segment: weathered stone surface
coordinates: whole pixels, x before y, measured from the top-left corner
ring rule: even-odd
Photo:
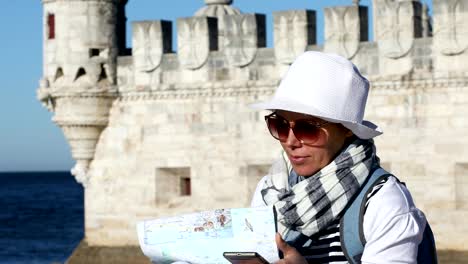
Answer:
[[[251,63],[255,57],[258,47],[265,47],[266,41],[265,16],[260,14],[245,14],[243,15],[231,15],[222,17],[219,22],[222,26],[224,35],[222,41],[222,50],[224,53],[229,64],[233,66],[238,66],[238,67],[247,65]]]
[[[132,263],[137,264],[151,264],[151,262],[141,251],[140,247],[136,246],[108,247],[100,246],[102,247],[91,246],[83,239],[66,262],[66,264],[101,264],[105,263],[124,264]]]
[[[305,51],[308,45],[316,44],[316,13],[312,10],[296,10],[292,11],[282,11],[274,13],[274,42],[276,61],[287,64],[292,63],[297,56]]]
[[[115,33],[119,31],[117,18],[119,15],[118,4],[105,1],[75,1],[71,2],[55,1],[44,2],[44,73],[38,93],[38,97],[48,109],[55,112],[53,119],[63,130],[66,137],[70,143],[72,155],[77,162],[72,171],[78,181],[85,185],[88,181],[88,171],[100,133],[107,125],[110,107],[116,96],[115,90],[117,59],[121,35]],[[119,18],[125,18],[124,14]]]
[[[443,71],[466,71],[467,67],[465,62],[468,57],[466,50],[468,47],[468,1],[464,0],[450,0],[446,1],[434,1],[434,31],[435,65],[435,69]]]
[[[414,69],[413,61],[409,54],[413,47],[414,39],[422,37],[423,28],[422,25],[422,4],[418,1],[396,1],[378,0],[374,2],[374,38],[378,43],[379,47],[381,70],[387,70],[380,74],[405,74],[410,72]]]
[[[241,13],[239,9],[236,8],[231,6],[232,0],[205,0],[205,2],[206,6],[197,11],[194,15],[195,16],[221,17],[225,15],[237,15]]]
[[[71,148],[72,156],[77,162],[75,166],[72,170],[72,174],[76,177],[77,181],[86,186],[88,182],[88,176],[87,174],[89,165],[94,156],[96,145],[99,137],[103,129],[107,126],[109,115],[109,110],[115,97],[107,94],[97,94],[95,93],[88,96],[78,96],[80,95],[54,98],[54,110],[56,113],[52,120],[62,128],[65,136],[69,142]]]
[[[357,53],[360,46],[360,41],[368,41],[367,34],[368,26],[367,7],[359,6],[347,6],[343,7],[331,7],[325,9],[325,39],[324,52],[334,52],[351,60]]]
[[[178,52],[179,60],[182,66],[188,69],[196,69],[202,67],[207,61],[210,51],[217,49],[217,19],[208,17],[194,17],[190,18],[177,19],[178,37]]]
[[[172,23],[169,21],[161,21],[145,21],[135,22],[132,24],[134,32],[132,40],[133,61],[134,69],[139,72],[149,72],[159,67],[161,62],[163,53],[171,52],[172,41],[171,43],[172,35]]]
[[[375,39],[379,42],[380,52],[386,57],[394,59],[401,58],[408,54],[408,53],[412,47],[414,38],[422,36],[422,29],[420,24],[421,10],[421,5],[419,1],[396,1],[378,0],[374,2],[375,21]]]
[[[434,38],[437,51],[447,56],[457,55],[463,53],[468,47],[468,1],[458,0],[450,0],[438,1],[434,1],[435,20],[434,29],[435,33]]]
[[[46,77],[52,82],[57,80],[57,73],[59,69],[63,72],[63,76],[68,84],[72,82],[77,81],[80,68],[85,70],[85,78],[89,79],[92,85],[99,81],[103,68],[109,81],[113,83],[115,79],[115,57],[117,54],[117,39],[113,34],[116,30],[116,15],[117,11],[115,5],[111,3],[101,1],[95,2],[77,2],[67,3],[58,1],[47,5],[44,11],[45,22],[44,41],[45,52],[44,56]],[[47,36],[50,31],[47,21],[48,15],[54,15],[54,39]]]

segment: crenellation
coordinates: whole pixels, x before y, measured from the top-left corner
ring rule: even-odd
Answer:
[[[218,46],[217,18],[209,17],[193,17],[189,18],[180,18],[177,20],[178,38],[178,56],[180,64],[186,69],[193,70],[200,68],[205,64],[208,58],[210,51],[217,50]]]
[[[274,19],[274,48],[276,59],[279,63],[291,64],[296,57],[305,51],[309,45],[316,45],[316,14],[315,10],[292,10],[290,11],[282,11],[273,13]]]
[[[225,58],[230,65],[236,67],[242,67],[251,63],[255,58],[258,48],[265,47],[266,45],[266,17],[262,14],[242,14],[238,15],[229,15],[221,17],[219,22],[220,26],[223,30],[222,38],[220,38],[221,46],[221,50],[224,54]]]
[[[449,0],[445,1],[437,0],[433,0],[434,18],[434,59],[435,63],[434,66],[436,71],[455,71],[466,72],[467,68],[466,61],[468,57],[468,53],[466,51],[468,47],[468,1],[464,0]]]
[[[362,42],[368,41],[368,22],[367,7],[353,5],[355,6],[342,6],[326,8],[325,11],[325,37],[324,52],[333,52],[349,59],[353,58],[359,50],[361,41]]]
[[[374,3],[374,18],[377,18],[374,23],[375,41],[377,41],[379,46],[380,74],[396,74],[403,75],[412,72],[414,68],[414,62],[410,52],[414,46],[414,42],[416,38],[422,37],[422,9],[420,1],[394,1],[376,0]]]
[[[133,53],[133,61],[134,69],[138,72],[150,72],[159,67],[164,53],[170,53],[172,50],[172,22],[163,20],[159,20],[157,21],[143,21],[133,22],[132,25],[134,31],[132,39]]]
[[[248,14],[222,15],[216,18],[203,16],[178,20],[179,51],[174,54],[168,54],[170,41],[169,30],[165,31],[163,38],[152,33],[145,45],[149,45],[147,55],[140,54],[141,46],[147,38],[134,36],[134,62],[140,67],[139,63],[147,63],[151,60],[159,61],[158,70],[134,74],[136,82],[133,86],[137,91],[156,90],[164,83],[243,80],[267,79],[271,71],[277,71],[281,75],[285,68],[278,64],[288,64],[294,56],[304,50],[321,50],[338,53],[351,59],[361,67],[366,75],[404,75],[417,71],[430,72],[433,66],[432,38],[419,38],[430,34],[430,19],[427,15],[427,7],[418,1],[406,1],[390,4],[376,1],[375,9],[382,18],[376,25],[376,42],[367,42],[367,6],[348,6],[325,8],[326,41],[323,47],[315,45],[315,10],[298,10],[275,12],[274,48],[261,48],[265,43],[264,15]],[[154,50],[161,50],[153,41],[166,43],[161,56],[153,52],[153,60],[149,54]],[[140,25],[135,21],[134,35],[138,35]],[[246,65],[252,65],[256,70],[242,70]],[[224,28],[227,22],[231,25],[228,31]],[[263,56],[259,54],[261,50],[269,56]],[[200,39],[196,38],[197,34],[205,35]],[[196,22],[204,19],[211,22]],[[263,70],[259,70],[259,65],[264,66]],[[289,38],[287,34],[296,34]],[[390,32],[401,32],[396,35]],[[255,25],[259,23],[258,31]],[[395,27],[390,25],[397,22]],[[333,28],[337,24],[342,26]],[[293,30],[288,30],[292,26]]]

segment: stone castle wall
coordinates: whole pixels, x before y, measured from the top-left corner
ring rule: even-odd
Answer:
[[[338,53],[352,60],[372,82],[366,118],[380,125],[386,133],[375,140],[383,165],[408,184],[418,206],[424,210],[436,234],[439,248],[467,250],[468,228],[464,223],[468,213],[468,146],[466,139],[468,128],[468,65],[464,63],[468,55],[467,24],[468,0],[434,0],[433,32],[424,6],[418,1],[390,2],[375,0],[373,4],[375,42],[367,42],[367,8],[358,6],[332,7],[325,10],[325,44],[315,44],[315,11],[285,11],[274,13],[274,48],[265,48],[265,16],[256,14],[216,15],[217,17],[196,16],[177,20],[178,53],[171,53],[171,27],[169,21],[145,21],[133,23],[133,55],[115,55],[115,82],[110,81],[97,92],[90,90],[78,93],[68,90],[73,80],[62,85],[53,79],[57,71],[48,69],[39,90],[40,99],[62,118],[57,121],[71,142],[72,150],[88,150],[76,160],[84,160],[75,172],[85,187],[85,230],[87,244],[99,246],[117,246],[138,244],[135,225],[138,220],[214,208],[248,206],[257,181],[266,173],[273,159],[279,154],[280,146],[268,133],[263,118],[265,112],[256,112],[248,108],[249,103],[265,100],[271,96],[288,66],[297,55],[306,50],[320,50]],[[92,114],[88,109],[96,109],[107,123],[86,122]],[[95,98],[108,102],[108,112],[91,104]],[[103,63],[102,69],[113,68],[114,59]],[[121,3],[121,1],[100,1],[108,3]]]

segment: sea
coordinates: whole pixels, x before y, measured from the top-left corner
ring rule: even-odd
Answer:
[[[74,177],[68,172],[0,172],[0,264],[39,264],[64,263],[84,236],[84,196],[83,187],[75,181]]]

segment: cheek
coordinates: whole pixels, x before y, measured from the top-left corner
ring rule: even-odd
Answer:
[[[331,163],[337,154],[341,149],[344,143],[343,137],[338,137],[331,133],[323,132],[322,136],[324,140],[322,144],[314,146],[301,145],[300,147],[294,150],[294,154],[303,155],[308,155],[307,159],[302,163],[296,164],[292,164],[295,171],[300,175],[305,176],[309,176],[314,174],[326,166]],[[281,146],[287,153],[291,153],[291,149],[286,143],[280,142]]]
[[[293,167],[296,172],[300,175],[305,176],[309,176],[315,174],[327,165],[328,165],[329,161],[326,155],[322,152],[315,152],[308,158],[307,158],[303,164],[293,164]]]
[[[329,154],[328,155],[332,158],[333,158],[340,152],[343,147],[345,142],[345,138],[343,137],[333,137],[335,138],[330,138],[330,140],[328,142],[327,150]]]
[[[338,127],[334,127],[329,131],[324,132],[326,139],[324,147],[326,150],[331,162],[341,150],[343,148],[346,138],[346,131]]]
[[[303,176],[309,176],[314,174],[327,165],[330,161],[328,152],[326,148],[322,147],[312,147],[303,145],[298,151],[293,154],[302,155],[307,155],[307,158],[302,162],[295,163],[291,162],[292,165],[295,172]],[[288,153],[288,149],[285,145],[281,144],[284,150]]]
[[[317,148],[315,149],[307,151],[310,156],[306,165],[307,165],[312,168],[319,169],[321,169],[330,163],[331,159],[330,158],[329,152],[324,148]]]

